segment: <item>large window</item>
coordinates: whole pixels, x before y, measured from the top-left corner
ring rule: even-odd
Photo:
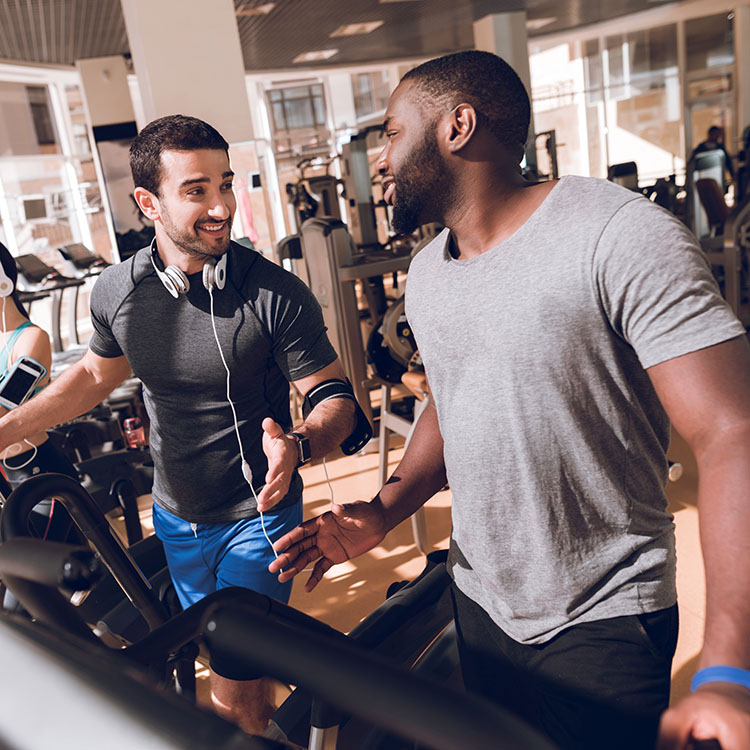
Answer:
[[[664,26],[573,43],[540,44],[532,42],[530,60],[535,127],[537,133],[554,129],[558,146],[558,162],[561,174],[575,173],[606,177],[610,165],[635,160],[641,183],[647,183],[684,169],[680,130],[681,118],[676,25]]]
[[[317,83],[312,85],[272,89],[267,92],[274,127],[275,131],[287,131],[325,126],[326,120],[326,111],[323,85]]]
[[[680,129],[681,121],[677,48],[677,30],[675,25],[669,25],[606,38],[602,55],[604,78],[603,96],[605,111],[609,165],[635,160],[638,167],[638,175],[640,183],[650,183],[684,166]]]

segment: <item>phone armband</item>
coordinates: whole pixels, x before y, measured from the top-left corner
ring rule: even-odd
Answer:
[[[309,413],[319,404],[334,398],[346,398],[354,402],[356,422],[354,430],[340,445],[342,452],[347,455],[351,455],[362,449],[372,437],[373,433],[372,427],[364,412],[357,401],[349,380],[329,379],[318,384],[309,390],[305,395],[302,407],[302,416],[306,419]]]

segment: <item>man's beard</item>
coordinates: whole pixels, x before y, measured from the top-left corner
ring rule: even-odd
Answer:
[[[392,221],[394,230],[403,234],[409,234],[422,224],[442,217],[451,189],[448,172],[439,150],[434,127],[427,126],[422,142],[413,149],[398,172],[393,174],[395,186]],[[429,217],[425,213],[425,207],[429,207]]]
[[[219,257],[228,250],[231,236],[232,217],[229,218],[226,241],[219,245],[207,243],[199,237],[197,228],[194,224],[192,232],[179,229],[172,221],[168,212],[163,211],[161,219],[165,231],[170,240],[186,254],[196,258]],[[200,221],[195,224],[201,223],[210,224],[210,221]]]

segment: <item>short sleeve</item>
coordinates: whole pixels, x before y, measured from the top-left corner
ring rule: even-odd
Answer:
[[[320,305],[308,287],[295,276],[277,267],[275,283],[269,288],[266,308],[271,336],[273,356],[278,366],[289,381],[295,381],[314,373],[336,360],[337,355],[328,338]]]
[[[115,268],[112,267],[104,270],[95,283],[91,293],[90,302],[90,313],[93,329],[93,333],[89,343],[89,348],[93,353],[105,358],[114,358],[124,355],[112,332],[111,323],[111,318],[114,313],[112,301],[116,298],[112,284]]]
[[[695,238],[682,223],[663,209],[643,198],[634,198],[619,209],[602,232],[594,252],[592,271],[601,306],[613,329],[633,347],[643,367],[647,368],[676,357],[717,344],[743,334],[744,328],[721,295],[708,263]]]

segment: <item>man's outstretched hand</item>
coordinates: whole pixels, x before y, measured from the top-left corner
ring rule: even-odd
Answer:
[[[280,425],[267,416],[262,423],[263,434],[262,439],[262,446],[267,458],[268,470],[264,480],[264,486],[257,496],[258,510],[263,512],[268,511],[284,498],[288,491],[297,463],[297,447],[294,439],[286,435]]]
[[[288,581],[301,572],[310,564],[316,562],[305,585],[305,590],[309,592],[319,583],[323,576],[332,566],[369,551],[381,542],[388,530],[382,506],[377,498],[371,502],[358,502],[341,505],[334,504],[331,510],[298,526],[273,544],[278,556],[269,566],[269,572],[278,573],[279,582]]]

